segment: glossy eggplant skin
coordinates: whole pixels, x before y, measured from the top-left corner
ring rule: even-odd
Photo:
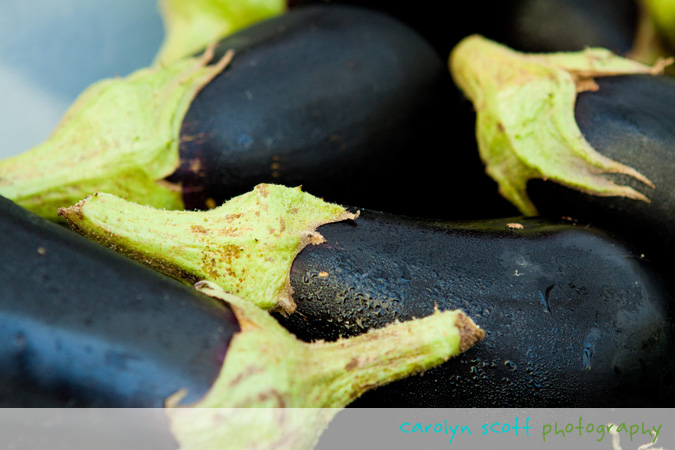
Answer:
[[[229,66],[195,97],[183,122],[180,147],[181,167],[167,179],[182,184],[185,209],[204,209],[246,192],[261,182],[298,186],[329,201],[417,215],[427,215],[431,210],[424,203],[399,200],[408,196],[447,188],[447,181],[461,165],[449,163],[454,147],[448,143],[448,127],[452,124],[450,96],[453,88],[447,65],[419,35],[400,22],[384,14],[356,7],[322,5],[296,9],[276,18],[259,23],[223,40],[218,47],[219,53],[233,48],[236,54]]]
[[[333,340],[340,336],[350,336],[397,321],[429,315],[435,310],[462,308],[487,333],[484,341],[464,354],[428,372],[370,392],[353,404],[364,407],[571,407],[673,406],[675,400],[673,353],[672,290],[640,255],[596,229],[537,219],[504,219],[466,223],[429,222],[366,211],[354,221],[324,225],[317,230],[327,239],[322,245],[306,247],[295,259],[290,277],[298,312],[279,321],[300,338]]]
[[[0,197],[0,367],[0,406],[8,407],[162,407],[166,398],[184,387],[188,392],[185,402],[196,401],[208,391],[220,372],[231,337],[240,329],[231,311],[212,299],[44,219]]]
[[[596,80],[599,87],[598,91],[581,93],[577,99],[575,115],[579,128],[586,139],[599,153],[636,169],[652,181],[656,188],[651,189],[632,180],[620,178],[621,182],[638,189],[650,198],[650,203],[618,197],[599,197],[589,195],[548,182],[536,180],[528,183],[528,192],[541,214],[554,217],[568,216],[581,221],[590,222],[624,235],[629,239],[642,245],[647,258],[657,261],[665,267],[675,268],[672,258],[675,247],[675,132],[675,78],[664,76],[633,75],[629,76],[602,78]]]

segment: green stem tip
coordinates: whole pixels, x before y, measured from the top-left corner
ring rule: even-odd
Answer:
[[[332,417],[342,408],[368,390],[436,366],[472,347],[484,337],[484,333],[461,310],[436,312],[430,316],[384,327],[356,337],[330,342],[305,343],[298,340],[281,326],[266,312],[235,296],[228,294],[214,282],[200,282],[196,286],[200,291],[227,302],[236,314],[242,329],[231,341],[221,374],[209,393],[191,408],[167,411],[172,428],[182,448],[249,448],[253,443],[259,448],[312,448]],[[308,415],[301,410],[285,410],[281,413],[273,408],[323,408]],[[249,412],[239,408],[269,408]],[[175,406],[177,399],[173,397],[166,406]]]

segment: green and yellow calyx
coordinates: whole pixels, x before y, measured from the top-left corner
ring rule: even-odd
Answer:
[[[620,185],[607,178],[605,174],[623,174],[634,178],[653,189],[653,183],[636,170],[601,155],[586,141],[576,123],[574,110],[577,94],[582,91],[598,90],[593,78],[631,74],[659,74],[669,62],[662,61],[651,67],[615,55],[605,49],[591,48],[581,52],[544,54],[524,54],[474,34],[466,38],[457,45],[450,56],[450,70],[456,83],[473,103],[476,111],[476,136],[481,157],[485,164],[487,173],[498,183],[501,194],[527,215],[534,215],[538,212],[526,193],[527,180],[538,178],[550,180],[590,194],[602,196],[621,196],[648,202],[647,197],[631,187]]]
[[[642,4],[645,10],[647,15],[656,29],[656,31],[665,41],[671,51],[675,49],[675,0],[642,0]]]
[[[165,27],[165,39],[155,59],[156,64],[166,65],[185,57],[198,53],[211,44],[249,25],[282,13],[287,9],[285,0],[180,0],[161,0],[159,4]]]
[[[229,303],[240,322],[241,331],[232,338],[221,373],[211,389],[202,400],[188,408],[168,408],[167,413],[172,431],[182,450],[213,448],[272,448],[300,450],[313,448],[328,423],[340,410],[368,390],[425,370],[440,364],[472,347],[484,337],[484,333],[461,311],[436,312],[427,317],[390,325],[359,336],[334,342],[305,343],[298,340],[266,312],[224,291],[214,283],[200,282],[196,286],[200,291]],[[167,401],[167,407],[175,406],[180,400],[180,393]]]
[[[90,196],[73,206],[59,211],[73,229],[86,236],[171,276],[190,284],[202,280],[214,281],[228,291],[248,299],[262,308],[290,314],[295,309],[290,282],[290,267],[297,254],[307,245],[322,243],[324,238],[314,230],[325,223],[357,218],[339,205],[331,204],[295,188],[262,184],[249,193],[236,197],[217,208],[207,211],[165,211],[139,205],[109,194],[100,193]]]
[[[212,47],[199,58],[188,58],[167,66],[140,70],[126,77],[100,81],[87,88],[72,105],[48,140],[27,152],[0,162],[0,194],[46,218],[56,221],[58,208],[71,205],[89,194],[100,191],[111,192],[138,202],[161,208],[183,209],[183,201],[179,187],[163,180],[179,166],[179,135],[182,122],[190,104],[199,90],[224,69],[232,56],[230,52],[215,64],[208,65],[213,56]]]

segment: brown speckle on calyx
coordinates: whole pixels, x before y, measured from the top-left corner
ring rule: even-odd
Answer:
[[[358,367],[359,366],[359,362],[358,358],[353,358],[346,364],[344,369],[347,371],[350,371]]]
[[[325,238],[319,233],[315,231],[309,231],[304,233],[303,240],[307,242],[308,244],[317,245],[322,243],[325,242]]]
[[[265,184],[257,184],[259,185],[255,186],[255,190],[258,192],[261,197],[265,198],[269,196],[268,186]]]
[[[262,403],[269,399],[274,399],[277,408],[286,408],[286,403],[282,394],[276,389],[269,389],[260,393],[257,398],[257,403]]]
[[[253,375],[264,372],[263,368],[256,366],[248,366],[229,382],[229,387],[234,387],[241,382],[247,378]]]
[[[191,228],[192,231],[196,233],[208,234],[208,230],[202,226],[200,225],[192,225]]]
[[[242,217],[244,215],[241,213],[236,213],[234,214],[226,215],[224,219],[228,222],[231,222],[238,219]]]

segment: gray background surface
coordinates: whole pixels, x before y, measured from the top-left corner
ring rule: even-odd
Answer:
[[[125,75],[150,64],[162,41],[164,31],[155,0],[0,0],[0,158],[20,153],[42,142],[51,132],[67,108],[81,91],[99,79]]]

